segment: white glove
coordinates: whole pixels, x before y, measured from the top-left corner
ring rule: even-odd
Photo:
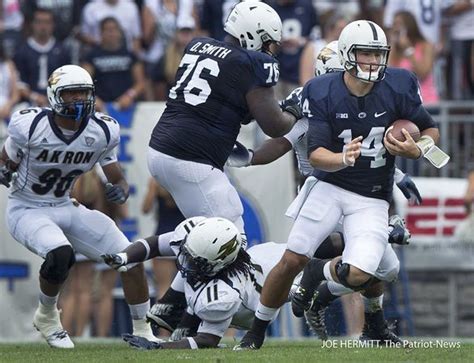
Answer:
[[[253,157],[254,151],[250,149],[248,149],[242,144],[236,141],[232,151],[228,158],[226,162],[226,166],[233,167],[245,167],[250,166]]]

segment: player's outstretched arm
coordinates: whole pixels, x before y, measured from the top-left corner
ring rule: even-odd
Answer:
[[[246,95],[247,104],[250,112],[264,132],[266,134],[271,137],[280,137],[286,134],[292,127],[296,120],[302,117],[301,110],[299,110],[297,105],[293,105],[294,107],[282,111],[278,103],[275,98],[273,88],[258,87],[249,91]]]
[[[118,162],[113,162],[102,167],[105,175],[107,178],[108,182],[106,185],[106,197],[108,200],[118,204],[123,204],[128,199],[129,193],[129,186],[125,178]]]
[[[251,164],[254,165],[263,165],[268,164],[278,159],[284,155],[293,148],[291,144],[285,137],[278,137],[280,138],[271,139],[264,142],[254,153]]]

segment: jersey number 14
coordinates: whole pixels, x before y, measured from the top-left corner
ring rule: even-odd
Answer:
[[[372,127],[367,137],[363,139],[361,147],[361,156],[369,157],[374,158],[370,163],[370,168],[378,168],[386,165],[386,159],[384,156],[386,152],[382,142],[385,129],[384,127]],[[345,144],[348,144],[353,138],[351,129],[346,129],[340,133],[338,137],[343,139]]]

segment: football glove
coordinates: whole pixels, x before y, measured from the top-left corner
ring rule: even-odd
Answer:
[[[108,266],[120,272],[125,272],[128,270],[126,266],[127,262],[127,257],[126,253],[119,253],[117,254],[104,254],[100,256]]]
[[[159,343],[150,341],[147,339],[143,337],[138,336],[131,334],[123,334],[121,338],[131,346],[138,349],[150,350],[157,349],[163,349],[162,345]]]
[[[408,229],[405,224],[404,220],[398,215],[392,215],[389,220],[389,227],[390,229],[388,242],[394,244],[404,245],[408,245],[410,241],[411,235]]]
[[[118,204],[124,204],[128,197],[128,195],[123,188],[123,187],[118,184],[113,185],[112,183],[107,183],[105,186],[105,193],[107,200]]]
[[[423,201],[419,191],[418,190],[415,183],[413,181],[408,175],[409,174],[404,174],[402,178],[398,181],[396,183],[397,186],[404,195],[409,202],[414,202],[415,204],[420,205]]]
[[[0,184],[2,184],[8,188],[9,186],[10,188],[10,182],[12,181],[12,177],[13,173],[12,172],[6,165],[2,165],[0,168]]]
[[[254,153],[254,151],[250,149],[247,149],[244,145],[237,141],[236,141],[234,145],[233,149],[226,162],[226,166],[233,167],[246,167],[251,165],[252,160]]]
[[[291,113],[296,119],[297,120],[301,119],[303,117],[302,110],[300,106],[302,87],[298,87],[290,93],[286,99],[280,102],[280,106],[282,110]]]

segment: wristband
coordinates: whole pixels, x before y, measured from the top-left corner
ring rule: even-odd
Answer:
[[[433,138],[427,135],[423,135],[416,143],[417,146],[420,150],[420,158],[426,154],[435,144]]]

